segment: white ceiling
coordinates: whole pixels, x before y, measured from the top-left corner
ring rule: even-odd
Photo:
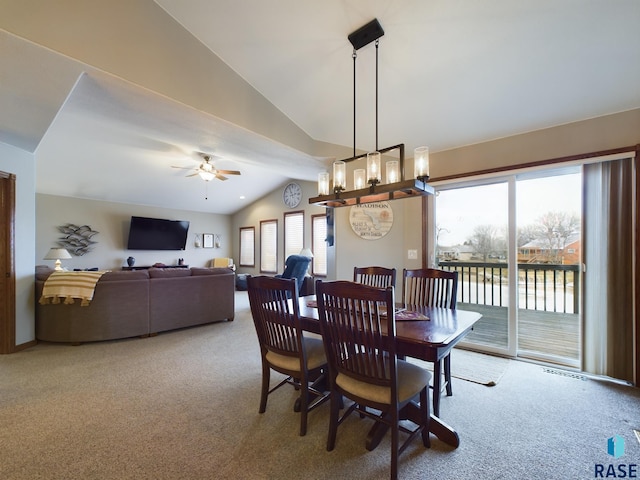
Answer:
[[[283,0],[268,2],[261,0],[155,0],[164,9],[315,140],[353,147],[353,63],[347,35],[376,17],[385,31],[379,47],[379,148],[405,142],[408,153],[421,144],[438,151],[640,107],[640,3],[636,0],[365,0]],[[0,141],[36,152],[38,192],[217,213],[232,213],[292,178],[313,180],[324,162],[188,107],[18,39],[4,32],[0,37]],[[375,48],[371,44],[357,52],[357,147],[366,151],[375,148]],[[243,171],[241,176],[206,184],[199,177],[183,178],[189,171],[172,169],[170,165],[197,166],[194,149],[222,156],[214,162],[219,168]],[[67,98],[69,79],[79,79]]]
[[[452,0],[341,0],[315,1],[281,0],[277,2],[222,0],[155,0],[160,5],[313,138],[342,145],[353,145],[352,111],[353,99],[352,51],[347,35],[376,17],[385,31],[379,46],[379,147],[405,142],[409,151],[423,144],[437,151],[640,107],[640,3],[636,0]],[[370,45],[358,51],[357,74],[358,104],[362,109],[357,118],[357,145],[366,151],[375,148],[375,47]]]
[[[37,150],[37,190],[42,193],[187,210],[228,214],[234,212],[271,191],[287,179],[294,168],[296,179],[315,180],[324,163],[320,160],[254,134],[222,120],[105,74],[92,72],[81,74],[72,92],[46,133]],[[204,158],[197,152],[212,154],[212,162],[217,169],[240,170],[241,176],[227,176],[228,180],[204,182],[199,176],[191,176]]]

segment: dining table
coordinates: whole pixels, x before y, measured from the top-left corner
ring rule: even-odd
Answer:
[[[475,323],[483,316],[479,313],[465,310],[435,307],[413,306],[397,304],[396,311],[396,347],[398,355],[434,363],[434,375],[440,375],[439,365],[453,347],[461,341],[472,329]],[[299,309],[301,324],[304,331],[320,334],[319,314],[315,295],[299,296]],[[459,446],[460,440],[458,433],[438,416],[432,412],[430,416],[429,429],[438,439],[455,448]],[[386,431],[385,425],[378,421],[371,430],[367,439],[367,449],[372,450],[378,445]],[[412,401],[403,413],[405,418],[417,421],[420,417],[419,405]],[[434,382],[437,386],[440,382]]]

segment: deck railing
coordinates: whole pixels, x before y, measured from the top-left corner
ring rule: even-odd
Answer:
[[[536,264],[528,264],[518,264],[518,284],[519,308],[524,309],[563,313],[579,313],[580,265]],[[508,267],[506,263],[494,263],[451,261],[440,261],[438,267],[447,270],[459,272],[458,289],[458,302],[494,306],[508,306]]]

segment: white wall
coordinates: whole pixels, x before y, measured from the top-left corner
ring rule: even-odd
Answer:
[[[388,202],[393,212],[393,225],[389,232],[382,238],[375,240],[363,239],[354,232],[350,224],[349,218],[351,207],[337,208],[335,212],[335,230],[337,250],[336,249],[335,266],[336,270],[335,279],[352,279],[354,266],[380,266],[397,269],[397,278],[401,278],[402,268],[420,268],[420,259],[411,261],[407,259],[407,252],[409,248],[421,251],[420,239],[421,235],[421,200],[417,198]],[[396,283],[396,287],[400,287],[401,283]]]
[[[117,270],[126,265],[126,257],[133,256],[136,260],[136,266],[149,265],[159,262],[168,265],[176,265],[179,258],[184,258],[185,264],[195,267],[205,267],[213,257],[230,257],[232,253],[230,216],[178,210],[171,210],[145,206],[105,202],[58,196],[39,194],[36,197],[36,230],[35,263],[53,266],[54,261],[42,259],[50,248],[57,246],[58,239],[63,236],[58,227],[69,223],[80,226],[87,225],[100,233],[91,238],[97,242],[92,251],[82,256],[63,261],[63,267],[68,269],[97,267],[101,269]],[[186,249],[182,251],[132,251],[126,249],[130,219],[131,215],[174,220],[188,220],[190,223]],[[220,248],[199,248],[195,246],[195,236],[204,233],[220,234],[221,242]]]
[[[525,163],[630,146],[640,143],[640,109],[628,111],[473,145],[431,154],[431,171],[434,178],[480,171],[485,169],[515,167]],[[363,240],[353,233],[349,224],[349,207],[335,209],[335,247],[330,249],[328,261],[328,279],[352,279],[353,266],[375,265],[395,267],[400,275],[402,268],[421,268],[423,250],[421,224],[422,216],[422,199],[406,199],[391,202],[394,213],[394,225],[388,235],[377,241]],[[233,226],[234,244],[237,251],[238,227],[252,225],[256,226],[256,242],[259,246],[259,221],[271,218],[281,218],[284,209],[279,189],[234,215]],[[303,187],[303,202],[308,212],[323,212],[324,208],[308,206],[308,198],[317,196],[317,186],[312,182],[306,182]],[[417,249],[418,259],[409,261],[407,254],[409,249]],[[330,155],[332,145],[320,144],[323,155]],[[413,159],[408,157],[404,172],[412,172]],[[336,147],[336,155],[339,159],[344,152]],[[259,265],[259,249],[256,249],[256,261]],[[258,268],[244,273],[258,273]],[[350,165],[346,176],[352,175]],[[434,259],[426,259],[428,264]],[[279,249],[279,261],[282,253]]]
[[[309,206],[307,198],[317,196],[317,186],[314,182],[296,181],[302,188],[302,200],[299,206],[290,209],[283,204],[282,194],[286,183],[266,196],[250,205],[234,215],[231,219],[233,242],[233,255],[236,260],[239,254],[239,228],[255,226],[255,239],[256,245],[255,258],[256,268],[238,267],[237,273],[259,274],[260,258],[260,220],[278,219],[278,250],[277,254],[278,270],[283,272],[284,266],[284,212],[305,210],[304,231],[304,243],[305,247],[311,248],[311,215],[324,214],[325,208],[314,206]]]
[[[328,253],[328,271],[327,280],[344,279],[353,279],[353,266],[370,266],[375,265],[396,268],[400,275],[403,268],[419,268],[421,264],[420,256],[417,260],[407,260],[407,249],[415,249],[421,252],[421,198],[390,202],[394,215],[394,223],[388,234],[379,240],[364,240],[354,233],[349,222],[350,207],[335,209],[334,237],[334,247],[330,247]],[[239,268],[238,273],[259,274],[260,254],[260,220],[278,219],[278,264],[280,269],[284,266],[283,250],[283,214],[290,210],[282,203],[282,190],[283,186],[244,209],[233,216],[232,225],[234,240],[234,254],[237,258],[239,246],[239,228],[254,226],[256,233],[256,268]],[[308,198],[317,196],[317,184],[313,182],[299,182],[303,190],[303,199],[300,205],[292,210],[305,210],[305,245],[311,247],[311,215],[324,214],[326,208],[308,205]]]
[[[0,143],[0,171],[16,174],[16,186],[15,247],[14,251],[15,259],[16,296],[16,345],[26,343],[35,339],[34,310],[34,264],[33,253],[35,242],[35,163],[34,156],[27,152],[5,144]]]

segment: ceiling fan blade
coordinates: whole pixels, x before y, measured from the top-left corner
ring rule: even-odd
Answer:
[[[216,169],[217,172],[222,174],[233,175],[241,175],[241,173],[240,171],[222,170]]]
[[[185,176],[188,178],[189,177],[193,177],[198,175],[198,172],[194,173],[190,175]]]
[[[189,170],[193,168],[194,167],[185,167],[175,166],[171,166],[171,168],[184,169],[185,169]]]
[[[228,178],[223,176],[218,173],[215,176],[217,179],[225,181],[226,180],[228,180]],[[218,172],[220,172],[219,170]]]

